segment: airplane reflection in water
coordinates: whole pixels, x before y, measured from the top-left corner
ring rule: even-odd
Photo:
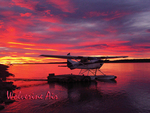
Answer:
[[[53,109],[55,112],[66,111],[75,113],[76,112],[113,112],[111,113],[119,111],[120,112],[126,111],[126,112],[129,110],[130,111],[133,109],[127,106],[125,105],[129,103],[128,100],[128,98],[124,92],[118,92],[114,91],[107,93],[102,91],[101,89],[101,85],[103,86],[105,84],[111,86],[116,86],[116,82],[101,82],[97,81],[99,82],[93,82],[85,84],[80,83],[76,84],[56,84],[61,86],[67,89],[67,92],[68,96],[66,100],[66,98],[62,99],[64,100],[58,101],[53,105],[49,105],[48,108],[50,108],[54,106],[60,109]],[[124,107],[125,108],[127,107],[127,109],[125,111]],[[48,85],[51,87],[51,84]],[[55,84],[54,82],[53,86]],[[118,108],[119,106],[119,110]]]
[[[51,88],[56,86],[54,85],[59,85],[67,89],[68,97],[69,101],[72,102],[78,102],[89,101],[89,99],[95,100],[94,99],[100,98],[102,97],[101,93],[97,87],[97,83],[105,83],[114,85],[118,83],[114,80],[108,80],[106,81],[100,81],[102,82],[98,81],[99,82],[95,81],[91,82],[79,83],[81,82],[77,83],[49,83],[49,87]]]

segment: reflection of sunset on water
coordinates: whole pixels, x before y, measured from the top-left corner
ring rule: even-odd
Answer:
[[[18,65],[10,66],[9,71],[9,72],[14,74],[15,76],[15,78],[47,78],[48,74],[51,73],[55,73],[55,75],[68,74],[76,74],[78,75],[80,71],[80,69],[78,69],[70,70],[69,68],[65,67],[58,67],[58,64],[32,64],[28,65]],[[145,67],[143,70],[141,63],[106,63],[101,67],[101,71],[105,73],[107,75],[113,75],[117,76],[117,78],[116,80],[120,82],[117,82],[117,84],[121,84],[118,86],[123,87],[120,85],[126,85],[127,82],[130,82],[130,78],[131,80],[133,76],[137,79],[139,78],[138,75],[139,74],[143,74],[144,78],[141,79],[148,78],[150,77],[146,74],[148,69],[149,69],[149,63],[145,63]],[[102,72],[101,74],[98,70],[97,75],[102,75]],[[89,74],[93,76],[91,73]],[[144,73],[141,72],[144,71]],[[85,75],[87,74],[86,72]]]
[[[116,81],[100,81],[92,82],[87,84],[77,83],[72,84],[60,83],[53,82],[48,84],[47,81],[13,81],[15,85],[21,88],[13,91],[17,94],[20,90],[22,95],[41,95],[41,94],[45,97],[48,91],[58,96],[58,100],[38,99],[23,99],[6,106],[6,108],[1,113],[9,111],[14,112],[22,112],[20,111],[30,112],[31,110],[35,112],[58,112],[64,110],[74,111],[78,111],[80,109],[76,109],[76,107],[81,109],[86,107],[83,111],[98,111],[109,111],[113,109],[113,111],[125,111],[123,110],[132,111],[136,110],[139,111],[147,111],[149,108],[148,101],[149,95],[149,89],[148,89],[150,77],[148,73],[150,67],[149,63],[105,63],[101,69],[106,75],[113,75],[117,76]],[[41,64],[39,65],[35,64],[30,65],[14,65],[9,67],[9,72],[15,74],[15,78],[46,78],[49,73],[55,73],[56,75],[61,74],[68,74],[72,73],[74,74],[78,74],[80,70],[71,70],[65,67],[57,67],[57,64]],[[105,106],[104,109],[101,109],[102,106]],[[97,75],[102,74],[98,72]],[[106,105],[108,109],[105,109]],[[125,105],[127,107],[124,109]],[[94,107],[97,106],[97,109]],[[91,106],[90,108],[87,106]]]

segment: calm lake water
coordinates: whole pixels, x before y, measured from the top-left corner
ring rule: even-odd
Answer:
[[[3,113],[44,113],[90,113],[98,112],[99,113],[150,113],[150,63],[109,63],[102,66],[101,71],[108,75],[113,75],[117,76],[116,81],[108,82],[101,82],[99,81],[88,84],[63,84],[53,83],[49,84],[45,81],[13,81],[15,85],[22,88],[14,91],[17,95],[21,90],[21,95],[27,95],[38,96],[43,95],[43,99],[23,99],[25,100],[17,99],[13,104],[5,105],[5,109],[1,110],[0,112]],[[55,64],[51,65],[43,64],[41,65],[18,65],[10,66],[9,71],[14,74],[16,78],[47,78],[49,73],[55,73],[56,75],[61,74],[68,74],[72,73],[74,74],[78,74],[80,70],[70,70],[66,68],[62,67],[56,67],[59,66]],[[49,93],[53,96],[57,96],[59,99],[50,99],[45,96]],[[99,74],[101,73],[96,73]]]

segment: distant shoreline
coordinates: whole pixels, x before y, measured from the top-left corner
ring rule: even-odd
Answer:
[[[122,60],[111,60],[113,61],[108,60],[104,60],[103,63],[150,63],[150,59],[126,59]],[[67,62],[49,62],[47,63],[23,63],[26,64],[67,64]]]
[[[149,63],[150,61],[150,59],[127,59],[123,60],[117,60],[110,61],[108,60],[103,62],[106,63]]]
[[[106,63],[150,63],[150,59],[126,59],[122,60],[104,60],[101,62]],[[47,63],[14,63],[10,65],[24,64],[67,64],[67,62],[49,62]]]

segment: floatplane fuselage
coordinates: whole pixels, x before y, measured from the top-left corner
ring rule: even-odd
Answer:
[[[119,58],[125,58],[129,56],[109,56],[103,57],[105,56],[99,57],[94,57],[78,56],[71,56],[69,52],[66,56],[62,55],[42,55],[40,56],[49,57],[60,58],[67,59],[67,67],[71,69],[71,70],[76,69],[80,69],[82,70],[78,73],[81,74],[82,74],[87,71],[88,71],[87,76],[89,73],[90,72],[94,75],[96,76],[97,69],[99,71],[105,76],[107,76],[102,72],[100,70],[100,69],[103,65],[104,64],[104,60],[103,59]],[[83,69],[84,71],[83,73],[82,71]],[[63,65],[62,67],[64,67]],[[94,69],[94,73],[93,71]],[[75,60],[72,60],[73,59]]]

